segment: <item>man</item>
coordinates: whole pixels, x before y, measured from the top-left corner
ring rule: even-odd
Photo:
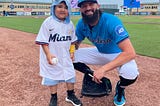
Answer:
[[[130,41],[128,32],[127,32],[122,23],[117,17],[110,14],[101,12],[99,8],[100,8],[100,6],[97,1],[98,0],[78,0],[78,7],[80,7],[80,11],[83,18],[79,20],[77,25],[76,28],[76,34],[78,38],[77,42],[78,46],[86,37],[89,41],[91,41],[95,47],[89,48],[79,48],[75,53],[75,60],[74,65],[76,70],[82,70],[75,67],[82,63],[99,65],[102,65],[99,69],[95,70],[93,76],[93,80],[97,83],[101,83],[101,78],[104,77],[107,72],[111,71],[116,68],[118,71],[119,76],[120,80],[117,83],[116,88],[116,92],[114,98],[114,104],[117,106],[122,106],[124,105],[126,101],[124,93],[125,88],[129,85],[133,84],[136,80],[139,74],[138,70],[137,65],[134,59],[136,55],[135,51]]]

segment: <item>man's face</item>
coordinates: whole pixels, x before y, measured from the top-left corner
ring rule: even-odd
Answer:
[[[80,9],[81,13],[82,13],[89,17],[93,16],[94,12],[100,7],[97,3],[89,2],[85,2],[81,5]]]
[[[96,3],[89,2],[85,2],[81,5],[80,9],[82,16],[83,19],[85,23],[89,24],[93,24],[94,23],[98,20],[99,16],[99,8],[100,6]]]

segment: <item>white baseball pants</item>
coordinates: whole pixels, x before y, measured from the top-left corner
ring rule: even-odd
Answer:
[[[119,55],[119,53],[109,54],[104,54],[99,52],[96,47],[88,47],[86,48],[79,48],[79,49],[75,51],[75,59],[74,63],[79,62],[85,63],[91,65],[104,65],[113,60]],[[132,60],[123,65],[117,68],[119,76],[122,76],[123,78],[130,79],[135,79],[139,74],[136,62],[134,61],[136,60]]]

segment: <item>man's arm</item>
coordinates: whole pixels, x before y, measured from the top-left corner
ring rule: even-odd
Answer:
[[[94,71],[94,79],[92,79],[98,83],[102,82],[100,80],[103,76],[104,78],[105,73],[109,71],[114,69],[115,68],[124,64],[128,62],[136,57],[136,54],[134,49],[129,39],[125,39],[125,40],[119,43],[118,45],[122,51],[119,55],[120,56],[118,56],[112,61],[106,64],[100,68],[98,70]]]
[[[79,47],[82,41],[77,41],[73,44],[75,44],[75,49],[77,50]]]

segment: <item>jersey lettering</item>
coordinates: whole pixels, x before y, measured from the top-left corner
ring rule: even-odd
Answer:
[[[99,38],[95,39],[90,39],[92,38],[87,37],[91,42],[99,44],[106,44],[112,41],[110,39],[106,39],[104,40]]]
[[[51,34],[50,33],[49,42],[54,41],[52,42],[59,41],[57,42],[62,41],[71,41],[71,36],[61,36],[60,38],[60,35],[56,33],[56,34],[53,35]]]

